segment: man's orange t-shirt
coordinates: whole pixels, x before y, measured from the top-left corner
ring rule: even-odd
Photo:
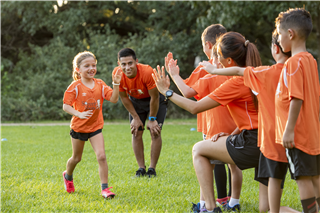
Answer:
[[[150,90],[156,87],[156,85],[152,77],[153,70],[151,66],[138,63],[136,66],[137,68],[137,75],[133,78],[128,78],[122,71],[122,75],[120,84],[119,88],[119,92],[124,92],[125,90],[127,94],[137,99],[141,99],[145,98],[150,97],[148,90]],[[113,76],[119,68],[120,69],[121,69],[119,65],[118,67],[114,68],[113,72]]]
[[[244,85],[244,81],[243,77],[236,76],[226,81],[210,94],[208,96],[222,105],[227,106],[233,119],[240,131],[244,129],[248,130],[257,129],[258,127],[258,113],[255,108],[253,100],[251,95],[250,88]]]
[[[200,65],[196,67],[196,68],[187,79],[184,80],[184,83],[190,87],[195,84],[198,80],[208,74],[205,70],[200,70],[201,67],[204,67]],[[206,115],[202,112],[197,114],[197,131],[202,133],[207,134],[207,130],[206,121],[205,119]],[[197,100],[201,99],[196,95],[196,96],[193,97]],[[214,60],[210,59],[209,62],[212,63],[212,61]]]
[[[293,98],[299,99],[303,101],[296,123],[294,130],[294,142],[296,148],[310,155],[320,155],[319,116],[319,81],[317,65],[316,61],[310,53],[306,52],[302,52],[293,56],[286,61],[281,73],[275,98],[276,114],[276,143],[282,144],[283,136],[288,117],[290,102]]]
[[[95,83],[95,87],[91,89],[87,87],[79,80],[72,82],[68,87],[64,94],[63,103],[72,106],[76,110],[80,112],[91,110],[93,111],[91,117],[87,119],[81,119],[77,117],[73,116],[71,122],[70,126],[75,132],[84,133],[90,133],[103,128],[104,122],[102,112],[102,106],[104,99],[110,100],[113,92],[112,88],[106,85],[103,80],[97,79],[93,79]]]
[[[279,63],[272,66],[262,66],[254,68],[252,67],[247,67],[244,72],[244,84],[249,87],[253,90],[258,93],[257,97],[259,102],[258,125],[258,145],[261,151],[266,158],[279,162],[287,162],[287,158],[286,156],[285,149],[282,145],[275,143],[275,94],[277,86],[283,65],[284,64]]]

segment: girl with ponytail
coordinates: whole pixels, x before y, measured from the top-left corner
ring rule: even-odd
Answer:
[[[156,83],[158,90],[174,103],[193,114],[196,114],[222,105],[227,107],[237,127],[232,133],[222,133],[215,135],[212,139],[201,141],[195,144],[193,148],[193,161],[198,180],[206,202],[206,208],[208,212],[221,212],[220,208],[216,206],[214,195],[212,170],[210,160],[219,160],[230,165],[232,180],[232,187],[231,200],[224,206],[226,210],[240,211],[240,206],[239,201],[242,182],[242,175],[241,170],[258,167],[259,162],[260,150],[257,144],[258,113],[256,107],[252,94],[251,89],[244,85],[244,81],[243,77],[234,77],[226,81],[207,96],[199,101],[194,101],[183,97],[175,93],[168,93],[170,84],[169,76],[165,76],[164,68],[160,69],[159,65],[156,70],[154,69],[153,77]],[[238,66],[242,67],[250,65],[255,66],[261,65],[260,57],[255,45],[246,40],[241,34],[234,32],[230,32],[221,36],[217,41],[217,51],[219,63],[224,67]]]

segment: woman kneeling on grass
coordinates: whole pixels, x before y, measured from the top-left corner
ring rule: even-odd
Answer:
[[[158,72],[154,69],[153,77],[155,80],[158,90],[174,103],[188,111],[194,114],[222,105],[227,106],[229,111],[239,130],[237,134],[231,135],[224,133],[220,133],[213,137],[215,141],[211,140],[201,141],[194,145],[193,150],[193,162],[197,177],[205,199],[207,212],[221,212],[220,208],[216,206],[214,194],[212,170],[210,160],[219,160],[229,164],[232,178],[232,191],[231,200],[225,206],[226,210],[240,211],[239,201],[242,182],[242,175],[239,174],[239,168],[242,170],[250,168],[258,167],[260,152],[257,141],[258,116],[256,98],[248,87],[244,85],[244,81],[243,77],[234,77],[228,80],[206,97],[196,102],[183,97],[169,90],[170,83],[169,76],[165,77],[164,69],[160,70],[160,66],[157,66]],[[221,36],[217,41],[218,46],[217,50],[219,63],[224,67],[238,66],[242,67],[249,66],[261,66],[261,60],[257,48],[240,34],[235,32],[230,32]]]
[[[121,76],[119,70],[113,77],[113,81],[114,89],[106,85],[102,80],[93,78],[97,72],[96,67],[97,61],[95,55],[87,51],[78,53],[74,58],[73,63],[73,75],[74,81],[69,86],[65,92],[63,102],[63,110],[73,116],[70,124],[71,129],[70,133],[72,146],[72,156],[67,163],[67,170],[63,172],[64,185],[67,192],[70,193],[75,191],[73,180],[73,172],[76,166],[81,160],[85,142],[89,139],[96,156],[99,166],[99,172],[102,189],[101,195],[105,198],[112,198],[116,195],[110,191],[108,187],[108,167],[106,159],[104,141],[102,130],[104,123],[102,112],[102,105],[104,99],[108,100],[113,103],[117,103],[118,99]]]

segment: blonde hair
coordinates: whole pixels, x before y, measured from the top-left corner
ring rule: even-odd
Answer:
[[[74,57],[73,62],[73,72],[72,76],[75,81],[81,79],[81,75],[80,74],[76,69],[77,68],[79,68],[81,64],[81,62],[85,59],[89,57],[93,57],[97,63],[97,60],[94,54],[88,51],[83,51],[85,52],[80,52]]]

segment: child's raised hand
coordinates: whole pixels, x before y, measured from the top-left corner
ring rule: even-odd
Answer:
[[[167,56],[165,58],[165,68],[167,72],[169,72],[169,68],[168,65],[171,59],[173,59],[173,54],[170,52],[168,52]]]
[[[89,119],[92,115],[93,114],[93,110],[89,110],[87,111],[79,112],[79,114],[77,116],[78,118],[83,119]]]
[[[199,68],[201,69],[199,70],[204,70],[211,74],[214,74],[214,72],[217,68],[218,67],[214,64],[209,63],[211,62],[205,61],[203,61],[198,64],[204,67]]]
[[[119,68],[113,76],[113,81],[115,84],[119,84],[121,80],[122,74],[122,70]]]
[[[169,62],[168,67],[169,71],[168,69],[167,71],[171,77],[176,76],[174,75],[179,75],[179,66],[177,64],[177,60],[175,60],[171,59]]]
[[[164,96],[170,85],[170,80],[167,74],[166,76],[163,65],[160,71],[160,67],[158,64],[157,69],[158,70],[154,69],[153,68],[153,72],[152,76],[160,93],[162,93]]]

